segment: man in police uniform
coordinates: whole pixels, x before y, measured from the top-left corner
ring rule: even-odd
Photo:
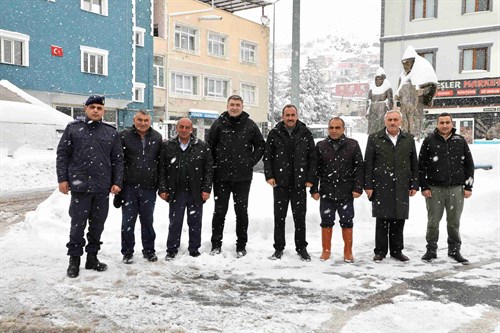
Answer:
[[[103,122],[105,97],[92,94],[85,103],[86,120],[77,120],[68,124],[58,145],[56,167],[59,186],[59,191],[65,194],[71,193],[71,200],[69,210],[71,221],[70,237],[67,245],[69,258],[68,276],[75,279],[79,274],[80,258],[83,254],[83,248],[85,244],[84,233],[88,222],[87,244],[85,248],[87,255],[85,268],[100,271],[107,270],[107,265],[98,261],[97,256],[101,243],[100,239],[108,213],[109,205],[109,192],[116,194],[121,191],[123,176],[123,156],[121,143],[117,132],[114,127]]]

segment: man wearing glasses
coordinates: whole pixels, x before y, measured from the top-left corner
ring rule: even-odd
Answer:
[[[56,167],[59,186],[59,191],[64,194],[71,192],[71,200],[69,210],[71,225],[69,241],[66,246],[70,257],[67,272],[68,277],[75,278],[79,275],[80,258],[83,254],[84,245],[87,253],[85,268],[104,272],[108,266],[98,260],[97,256],[101,243],[100,239],[108,213],[109,205],[109,193],[117,194],[121,191],[123,178],[123,158],[122,147],[118,133],[114,127],[103,122],[105,97],[97,95],[91,95],[85,103],[86,120],[76,120],[67,125],[58,145]],[[87,245],[85,246],[84,234],[88,221]]]

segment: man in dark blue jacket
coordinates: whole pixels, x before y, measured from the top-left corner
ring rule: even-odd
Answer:
[[[182,118],[177,123],[177,136],[163,143],[160,166],[159,187],[159,194],[162,199],[169,202],[169,231],[168,235],[166,260],[170,261],[176,257],[180,243],[184,215],[187,209],[187,223],[189,227],[189,241],[188,250],[191,257],[198,257],[200,253],[203,204],[209,199],[212,185],[213,163],[209,145],[192,135],[193,125],[190,119]]]
[[[158,261],[155,252],[155,240],[156,236],[153,224],[153,218],[158,186],[158,174],[162,140],[162,135],[151,127],[151,115],[146,111],[140,110],[134,115],[132,127],[123,130],[120,135],[124,156],[124,188],[115,199],[120,198],[123,202],[115,202],[115,206],[122,206],[121,251],[123,255],[123,262],[127,264],[132,263],[135,243],[135,236],[134,231],[138,214],[141,225],[141,236],[143,248],[142,252],[144,258],[151,262]]]
[[[273,186],[274,208],[274,245],[275,251],[271,259],[281,259],[285,245],[285,222],[289,203],[291,203],[292,211],[295,227],[295,248],[302,261],[310,261],[310,256],[307,251],[306,230],[306,188],[313,186],[316,169],[316,158],[314,140],[311,132],[304,124],[298,120],[298,112],[295,106],[290,104],[285,106],[282,111],[282,120],[269,133],[266,144],[264,158],[265,177],[268,184]]]
[[[253,173],[253,167],[262,157],[264,150],[265,142],[258,126],[249,118],[249,114],[243,111],[243,99],[237,95],[228,97],[227,108],[213,124],[210,129],[208,141],[212,152],[214,164],[214,196],[215,204],[212,222],[212,255],[221,253],[224,226],[231,193],[233,194],[234,208],[236,216],[236,231],[237,239],[236,246],[237,258],[246,255],[246,246],[248,239],[248,200]]]
[[[65,194],[71,193],[71,201],[69,211],[71,222],[70,238],[67,247],[70,258],[67,273],[69,277],[74,278],[79,275],[80,257],[82,256],[85,243],[84,234],[88,220],[87,244],[85,248],[87,255],[85,268],[103,272],[108,266],[97,259],[97,254],[102,243],[100,239],[109,210],[109,192],[116,194],[121,191],[123,176],[123,155],[119,136],[114,127],[103,122],[103,118],[105,111],[104,104],[105,100],[103,96],[93,95],[87,99],[85,106],[86,120],[77,120],[68,124],[58,145],[56,167],[59,186],[59,191]]]
[[[474,171],[474,164],[471,152],[465,139],[457,134],[453,126],[451,114],[443,113],[437,117],[437,127],[433,133],[426,137],[422,144],[419,155],[419,165],[420,183],[422,194],[426,199],[428,219],[426,238],[427,244],[427,250],[421,260],[430,262],[437,257],[439,230],[439,223],[446,208],[448,240],[448,256],[463,264],[470,262],[461,255],[461,239],[459,231],[460,219],[464,204],[464,198],[469,198],[472,194]]]
[[[323,251],[320,260],[329,260],[331,253],[331,246],[332,230],[335,223],[335,214],[338,214],[344,242],[344,261],[351,264],[354,260],[352,251],[354,208],[354,198],[359,198],[363,192],[364,178],[363,158],[358,141],[344,136],[345,124],[340,117],[333,117],[328,124],[328,137],[317,144],[316,149],[318,164],[314,185],[311,190],[312,196],[315,200],[320,200],[320,208]]]

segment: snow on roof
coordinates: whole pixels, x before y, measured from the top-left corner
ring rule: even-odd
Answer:
[[[73,121],[73,118],[46,105],[44,106],[36,105],[27,103],[15,102],[0,100],[0,122],[26,123],[47,124],[54,124],[66,127],[69,122]]]
[[[44,107],[51,108],[50,106],[19,88],[7,80],[3,79],[5,80],[0,80],[0,85],[21,97],[21,98],[34,105],[36,105]]]

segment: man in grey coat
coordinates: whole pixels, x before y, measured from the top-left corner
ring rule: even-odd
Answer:
[[[374,261],[379,262],[385,258],[389,247],[391,257],[404,262],[410,260],[402,252],[404,246],[403,235],[404,225],[409,213],[409,196],[414,196],[418,189],[418,164],[415,143],[412,135],[401,130],[402,116],[398,110],[391,110],[385,114],[385,129],[372,134],[368,138],[365,155],[365,191],[372,204],[372,216],[376,218],[375,252]]]

